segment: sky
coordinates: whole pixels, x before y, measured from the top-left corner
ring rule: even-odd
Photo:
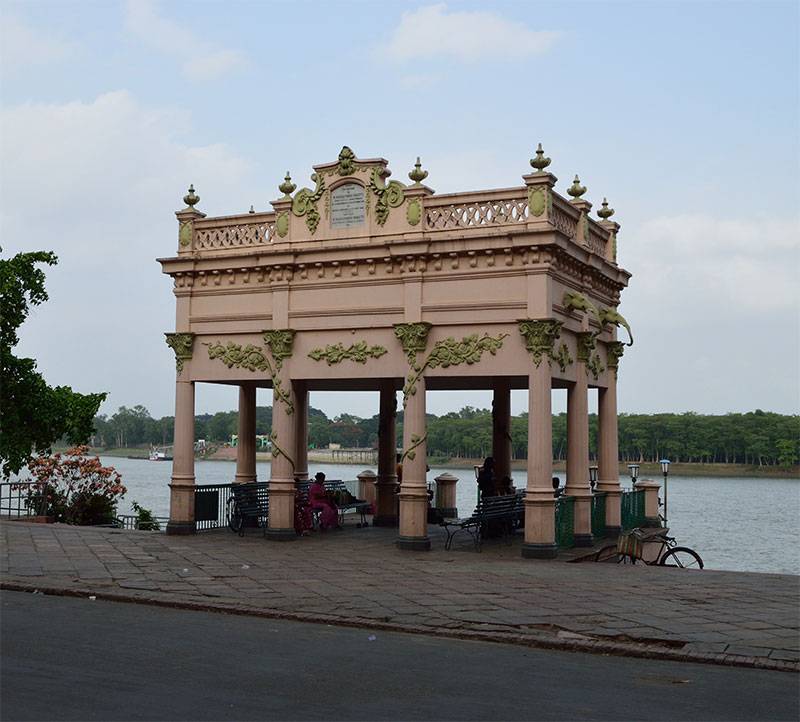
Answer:
[[[606,196],[620,225],[618,262],[633,274],[619,309],[633,326],[636,342],[620,362],[619,410],[630,413],[674,412],[800,411],[800,6],[795,2],[393,2],[23,2],[0,2],[0,240],[5,258],[19,251],[54,250],[60,263],[46,272],[50,301],[34,310],[22,329],[18,354],[35,357],[47,381],[83,392],[109,391],[101,412],[142,403],[156,417],[174,413],[174,357],[162,334],[175,328],[172,284],[154,260],[177,251],[176,211],[190,182],[202,198],[197,208],[212,216],[267,209],[288,167],[296,183],[308,186],[311,165],[334,160],[345,144],[361,158],[385,156],[401,181],[419,154],[431,185],[440,193],[519,185],[538,142],[543,144],[562,195],[578,173],[595,208]],[[330,414],[377,414],[377,394],[314,393],[310,403]],[[428,411],[438,413],[491,403],[488,393],[437,392],[428,394]],[[199,384],[196,405],[198,413],[236,408],[236,388]],[[525,410],[526,393],[513,392],[513,413]],[[554,410],[563,410],[565,393],[554,393]],[[270,404],[270,392],[262,391],[258,403]]]

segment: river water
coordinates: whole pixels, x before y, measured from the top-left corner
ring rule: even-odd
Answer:
[[[800,479],[743,478],[735,477],[690,477],[670,476],[668,483],[669,527],[679,544],[697,549],[707,568],[713,569],[800,574]],[[129,491],[119,506],[119,513],[130,513],[130,502],[136,501],[159,516],[168,516],[170,463],[101,456],[104,464],[115,466]],[[476,484],[473,469],[432,467],[428,475],[429,480],[446,471],[459,478],[457,489],[457,503],[460,515],[468,515],[474,507],[476,499]],[[235,472],[235,461],[196,461],[195,471],[197,484],[231,483]],[[322,470],[331,478],[352,480],[368,466],[316,464],[310,461],[310,473]],[[258,480],[269,480],[270,462],[259,462],[257,466]],[[525,470],[514,470],[514,483],[520,489],[527,481]],[[630,485],[629,479],[622,479],[623,488]]]

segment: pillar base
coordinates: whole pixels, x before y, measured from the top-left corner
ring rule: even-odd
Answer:
[[[574,536],[574,547],[592,547],[594,543],[593,537],[591,533],[587,534],[580,534],[576,533]]]
[[[166,535],[187,535],[196,533],[195,522],[175,522],[169,521],[166,526]]]
[[[429,551],[431,547],[431,543],[429,537],[405,537],[399,536],[396,542],[398,549],[416,551]]]
[[[521,550],[521,554],[523,558],[551,559],[556,557],[558,552],[558,548],[556,544],[537,543],[524,543]]]
[[[604,537],[616,537],[620,535],[622,531],[621,526],[610,526],[606,525],[605,530]]]
[[[296,540],[297,536],[296,531],[292,528],[288,529],[267,529],[265,534],[266,538],[272,541],[291,541]]]
[[[379,527],[397,527],[399,524],[399,519],[397,516],[387,515],[376,516],[373,517],[372,526]]]
[[[440,508],[435,508],[443,518],[458,518],[458,512],[457,508],[449,507],[444,507]]]
[[[643,527],[652,528],[662,527],[661,520],[659,517],[645,517],[644,523],[642,525]]]

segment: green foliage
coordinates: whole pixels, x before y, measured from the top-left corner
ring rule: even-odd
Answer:
[[[147,531],[156,531],[160,530],[160,524],[153,514],[151,510],[142,507],[135,501],[133,501],[131,507],[137,515],[136,525],[136,529]]]
[[[50,387],[36,369],[36,363],[33,359],[16,357],[12,352],[19,340],[17,331],[28,316],[31,308],[47,300],[44,271],[37,264],[55,265],[57,258],[52,252],[19,253],[10,259],[0,259],[0,406],[3,416],[3,422],[0,428],[0,459],[3,477],[19,472],[36,451],[47,451],[54,442],[65,436],[71,444],[85,442],[92,433],[94,416],[107,394],[79,394],[66,386]]]

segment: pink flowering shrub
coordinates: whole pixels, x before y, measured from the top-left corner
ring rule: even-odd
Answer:
[[[54,516],[57,521],[80,525],[107,523],[114,519],[117,502],[127,491],[118,472],[112,467],[104,467],[99,458],[87,456],[88,446],[75,446],[64,454],[58,453],[52,455],[42,454],[30,460],[28,468],[35,486],[28,496],[27,503],[29,508],[39,514]]]

